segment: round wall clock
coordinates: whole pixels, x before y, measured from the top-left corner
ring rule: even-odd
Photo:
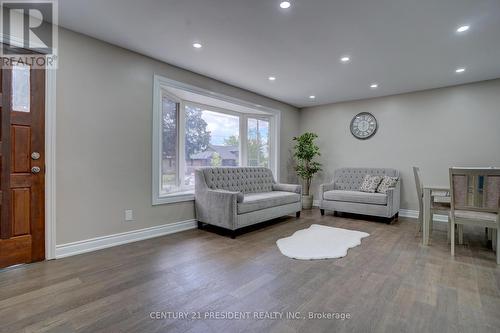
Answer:
[[[363,112],[356,115],[352,120],[350,126],[350,130],[353,136],[357,138],[362,140],[367,139],[373,136],[376,132],[378,127],[376,118],[370,113],[366,112]]]

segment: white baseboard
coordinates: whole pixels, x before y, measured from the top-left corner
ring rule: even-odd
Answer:
[[[405,217],[416,219],[418,218],[419,212],[420,211],[414,210],[400,209],[400,216]],[[443,222],[447,223],[448,221],[448,216],[444,215],[434,214],[433,217],[433,221],[438,222]]]
[[[410,218],[417,219],[419,214],[419,212],[415,210],[401,209],[400,208],[400,213],[399,211],[400,216]]]
[[[416,210],[400,209],[399,215],[402,217],[417,219],[420,212]],[[433,216],[433,220],[437,222],[448,222],[448,217],[445,215],[440,215],[436,214]],[[319,207],[319,200],[314,200],[313,202],[313,206],[315,207]]]
[[[188,220],[186,221],[176,222],[153,227],[147,228],[116,234],[98,237],[80,241],[64,244],[56,245],[55,257],[57,259],[107,248],[124,244],[161,236],[196,228],[197,225],[196,220]]]

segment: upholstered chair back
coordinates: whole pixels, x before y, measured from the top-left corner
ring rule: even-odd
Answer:
[[[335,190],[352,190],[354,191],[359,190],[364,178],[367,174],[375,176],[382,176],[399,177],[399,171],[394,169],[384,168],[340,168],[335,171],[334,176],[334,186]]]
[[[211,167],[202,169],[207,186],[211,189],[221,189],[231,191],[239,191],[245,193],[249,193],[268,192],[273,190],[274,179],[271,169],[260,167]]]
[[[500,169],[486,168],[471,169],[467,168],[450,168],[450,178],[452,193],[452,205],[453,209],[462,210],[467,210],[491,212],[498,212],[500,204]]]

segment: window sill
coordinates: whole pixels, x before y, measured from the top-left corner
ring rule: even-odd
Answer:
[[[177,192],[159,197],[153,198],[153,202],[152,204],[153,206],[158,205],[176,203],[181,202],[194,201],[194,189],[189,191]]]

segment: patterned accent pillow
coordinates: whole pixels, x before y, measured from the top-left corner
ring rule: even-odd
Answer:
[[[379,185],[382,180],[382,176],[376,176],[366,175],[364,178],[363,182],[359,190],[363,192],[375,193]]]
[[[394,177],[384,176],[376,191],[379,193],[386,194],[388,189],[390,188],[394,188],[396,185],[398,181],[398,177]]]

